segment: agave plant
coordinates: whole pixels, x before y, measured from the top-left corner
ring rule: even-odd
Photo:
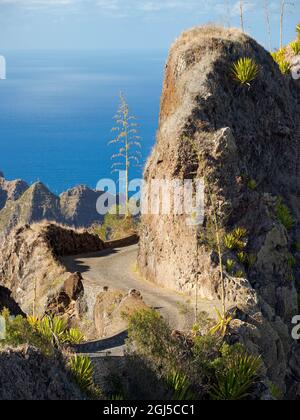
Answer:
[[[211,335],[217,334],[217,333],[224,337],[226,336],[228,328],[230,324],[233,320],[235,316],[236,311],[234,311],[230,314],[221,314],[221,312],[216,308],[215,308],[217,315],[218,320],[217,324],[213,327],[209,331]]]
[[[172,399],[178,401],[183,401],[192,400],[195,398],[194,397],[190,389],[190,384],[188,378],[183,374],[179,372],[174,371],[168,376],[167,381],[168,387],[172,393]]]
[[[76,355],[70,359],[69,363],[69,367],[75,379],[78,384],[82,389],[87,390],[93,386],[93,369],[91,361],[87,356]]]
[[[271,54],[275,62],[277,63],[282,74],[288,74],[291,69],[291,64],[287,61],[285,57],[286,51],[285,49],[281,49],[276,52],[274,52]]]
[[[245,58],[240,58],[237,62],[233,64],[232,69],[232,75],[234,79],[235,80],[242,85],[245,85],[250,86],[250,83],[256,79],[258,75],[259,71],[259,67],[258,65],[252,58],[244,57]]]
[[[63,337],[63,341],[66,343],[73,345],[75,345],[79,344],[83,342],[85,338],[83,334],[79,330],[75,328],[71,328],[71,329],[66,331]]]
[[[217,384],[213,388],[211,394],[212,398],[216,400],[243,400],[249,396],[251,388],[255,383],[259,374],[259,371],[261,367],[261,358],[246,354],[247,353],[241,353],[234,358],[225,371],[221,373],[217,379]]]
[[[284,227],[288,230],[292,229],[295,223],[294,219],[288,207],[283,203],[281,199],[279,199],[276,206],[276,215],[278,219]]]
[[[49,317],[51,316],[43,318],[38,324],[38,329],[39,333],[43,336],[50,342],[52,342],[52,344],[58,344],[64,341],[64,335],[67,329],[67,325],[66,321],[61,318],[57,317]]]
[[[290,46],[292,50],[295,55],[299,55],[300,53],[300,40],[296,40],[296,41],[290,43]]]
[[[234,260],[232,259],[227,259],[226,264],[226,271],[230,274],[232,274],[235,267],[235,263],[236,264]]]
[[[232,250],[237,250],[241,251],[246,247],[247,243],[245,239],[248,233],[246,229],[239,227],[235,229],[232,232],[225,235],[224,240],[224,245],[227,249]]]

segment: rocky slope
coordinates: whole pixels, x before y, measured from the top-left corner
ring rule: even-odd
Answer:
[[[0,400],[81,400],[86,398],[73,382],[60,361],[53,358],[47,358],[34,348],[25,346],[15,349],[0,349]]]
[[[96,211],[97,198],[102,194],[85,186],[77,186],[58,196],[54,195],[44,184],[38,182],[29,187],[24,181],[19,180],[9,181],[5,180],[3,173],[0,172],[0,238],[6,236],[16,226],[22,224],[29,224],[46,220],[65,224],[72,227],[89,227],[95,223],[100,223],[103,219]]]
[[[214,214],[217,213],[220,233],[231,234],[236,227],[245,229],[242,246],[243,256],[237,254],[224,239],[223,263],[233,259],[235,270],[226,273],[226,295],[227,307],[233,305],[239,308],[235,322],[233,336],[243,342],[252,352],[262,354],[268,378],[286,391],[292,386],[294,397],[300,397],[300,377],[299,348],[290,335],[292,317],[298,313],[297,293],[295,279],[298,274],[297,248],[300,241],[300,165],[300,87],[290,75],[283,76],[270,55],[252,39],[236,30],[228,30],[212,27],[202,27],[186,32],[172,46],[167,64],[161,104],[159,128],[156,145],[146,167],[144,180],[159,179],[189,179],[200,178],[205,180],[205,223],[200,229],[187,225],[185,216],[163,215],[143,215],[140,236],[139,264],[141,272],[151,280],[163,285],[194,294],[197,286],[201,297],[209,299],[221,298],[222,290],[215,243]],[[241,57],[253,57],[260,67],[259,76],[248,87],[240,86],[231,75],[232,64]],[[295,223],[287,223],[286,216],[291,212]]]
[[[26,225],[16,229],[6,238],[5,244],[0,250],[0,284],[8,289],[12,292],[12,296],[20,306],[25,313],[31,314],[34,308],[37,315],[43,315],[47,309],[49,304],[53,298],[58,297],[65,281],[71,276],[59,262],[59,257],[62,256],[102,250],[104,246],[103,242],[96,236],[92,235],[85,231],[75,231],[71,229],[65,228],[53,223],[42,223],[40,224]]]

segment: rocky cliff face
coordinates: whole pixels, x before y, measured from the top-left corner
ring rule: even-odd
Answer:
[[[139,266],[143,274],[153,281],[180,291],[194,293],[197,284],[202,298],[212,299],[221,296],[220,271],[218,267],[218,257],[215,251],[214,216],[216,211],[224,241],[223,253],[224,267],[229,259],[234,261],[234,269],[226,272],[226,294],[227,306],[233,305],[239,308],[234,326],[237,336],[251,351],[262,354],[268,377],[284,390],[293,382],[294,395],[300,396],[300,369],[295,354],[300,351],[290,335],[292,317],[298,313],[297,294],[295,278],[298,274],[298,245],[300,241],[300,172],[300,92],[299,85],[290,75],[283,76],[270,55],[251,38],[235,30],[226,30],[213,27],[203,27],[186,32],[172,46],[167,64],[161,104],[159,128],[156,145],[146,167],[144,180],[159,179],[186,179],[203,178],[205,182],[205,221],[200,230],[186,224],[186,216],[160,215],[143,215],[140,237]],[[260,66],[259,76],[247,87],[241,86],[232,79],[231,68],[235,61],[244,56],[253,58]],[[230,234],[237,228],[245,229],[242,248],[245,255],[239,255],[225,240],[225,234]],[[293,219],[287,222],[289,213]]]
[[[0,284],[6,287],[12,292],[12,296],[26,314],[31,314],[34,308],[37,315],[42,316],[47,309],[49,302],[59,294],[63,287],[65,281],[69,279],[70,275],[63,266],[59,263],[59,257],[62,256],[102,250],[104,246],[102,241],[96,236],[90,234],[85,231],[75,231],[71,229],[63,228],[56,224],[50,223],[27,225],[16,229],[5,239],[5,244],[0,250]]]
[[[0,352],[0,400],[81,400],[86,398],[73,382],[60,361],[55,358],[46,357],[34,348],[26,346],[15,349],[2,349]]]

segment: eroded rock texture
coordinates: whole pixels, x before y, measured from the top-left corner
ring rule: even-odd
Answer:
[[[269,379],[279,385],[285,392],[287,384],[293,383],[293,396],[300,396],[298,385],[300,378],[299,358],[293,356],[298,345],[291,338],[291,318],[298,313],[297,288],[298,263],[300,207],[300,85],[289,75],[283,76],[270,54],[249,37],[235,30],[228,30],[212,27],[203,27],[184,33],[172,46],[167,65],[162,97],[157,143],[145,169],[145,180],[158,179],[184,179],[205,178],[205,223],[198,233],[195,227],[187,225],[185,216],[163,215],[143,215],[140,237],[139,265],[143,274],[153,281],[180,291],[194,293],[197,281],[201,297],[211,299],[221,297],[220,274],[215,246],[213,215],[216,210],[222,236],[240,226],[247,230],[245,252],[249,258],[249,263],[237,257],[237,252],[223,247],[224,266],[228,258],[234,261],[237,275],[226,273],[226,294],[227,306],[234,305],[240,308],[234,327],[236,335],[252,352],[262,354]],[[259,76],[248,86],[240,86],[231,75],[232,63],[244,56],[253,58],[260,67]],[[280,198],[290,211],[294,220],[293,226],[285,226],[277,215]]]
[[[0,400],[82,400],[87,398],[77,387],[64,367],[62,362],[56,357],[49,358],[41,354],[37,349],[26,346],[15,349],[1,349],[0,354]]]
[[[5,244],[0,249],[0,284],[12,291],[12,296],[26,314],[31,314],[34,308],[36,314],[42,316],[53,300],[60,296],[61,291],[65,292],[68,302],[63,302],[66,309],[73,300],[76,301],[83,288],[79,281],[75,284],[75,274],[71,278],[69,273],[59,260],[62,256],[102,250],[104,246],[103,242],[97,236],[89,234],[86,230],[77,231],[52,223],[39,223],[41,224],[26,225],[16,229],[6,238]],[[69,296],[72,288],[72,296]]]

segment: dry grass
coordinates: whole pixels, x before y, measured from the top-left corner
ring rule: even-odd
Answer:
[[[199,27],[195,27],[184,32],[175,41],[172,46],[172,51],[174,47],[178,48],[183,47],[185,48],[189,44],[192,48],[196,46],[200,41],[204,43],[209,39],[228,40],[240,42],[245,42],[249,38],[242,31],[236,28],[225,28],[220,26],[214,25],[204,25]]]

